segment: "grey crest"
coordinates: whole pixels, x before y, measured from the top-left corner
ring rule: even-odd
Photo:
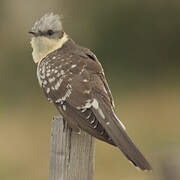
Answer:
[[[41,32],[45,32],[49,30],[51,30],[55,32],[62,31],[63,27],[62,29],[61,17],[58,15],[56,15],[52,13],[48,13],[46,14],[39,19],[41,20],[36,21],[33,27],[32,28],[32,32],[37,32],[35,33]]]

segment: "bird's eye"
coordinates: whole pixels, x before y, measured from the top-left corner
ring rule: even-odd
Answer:
[[[53,35],[54,33],[54,31],[52,30],[48,30],[47,33],[49,36]]]

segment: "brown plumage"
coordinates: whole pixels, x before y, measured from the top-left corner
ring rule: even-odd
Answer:
[[[78,46],[70,39],[64,31],[59,16],[52,13],[46,14],[38,21],[37,21],[30,32],[33,36],[31,43],[33,50],[33,59],[35,63],[38,63],[37,73],[39,82],[45,94],[49,101],[53,102],[56,107],[65,120],[66,120],[71,128],[78,133],[82,130],[99,139],[112,145],[117,146],[130,161],[136,166],[143,170],[151,170],[151,167],[144,157],[132,141],[127,134],[124,126],[114,113],[114,104],[112,95],[107,83],[102,67],[94,54],[89,49]]]
[[[93,53],[88,49],[76,45],[70,38],[62,47],[52,52],[41,61],[38,67],[39,76],[42,83],[43,90],[48,99],[53,102],[58,110],[74,131],[79,132],[81,129],[87,132],[93,136],[112,145],[117,146],[132,163],[143,170],[152,170],[149,164],[128,136],[122,124],[114,113],[114,106],[113,99],[102,68],[99,62]]]

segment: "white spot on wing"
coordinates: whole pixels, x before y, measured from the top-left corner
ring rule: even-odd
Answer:
[[[82,109],[81,111],[82,113],[86,111],[88,109]]]
[[[91,122],[90,120],[90,124],[93,124],[95,121],[95,116]]]
[[[71,84],[67,84],[67,88],[72,89],[72,88]]]
[[[60,97],[59,99],[58,99],[54,102],[59,103],[62,101]]]
[[[50,88],[47,88],[46,91],[47,95],[50,91]]]
[[[72,81],[72,78],[69,78],[68,80],[69,82]]]
[[[105,116],[100,107],[99,106],[98,111],[99,113],[104,120],[105,118]],[[110,122],[105,123],[108,125],[109,123]]]
[[[95,129],[96,129],[98,124],[96,124],[92,127]]]
[[[91,102],[88,102],[82,107],[88,109],[89,108],[93,105],[92,104]]]
[[[50,84],[51,83],[54,81],[55,81],[55,77],[50,78],[48,79]]]
[[[84,69],[82,69],[79,73],[80,76],[84,71]]]
[[[52,100],[51,97],[50,99],[49,97],[48,100],[51,104]]]
[[[78,65],[74,64],[70,67],[73,68],[74,68]]]
[[[45,72],[45,65],[43,65],[42,70],[42,74],[46,73]]]
[[[104,114],[99,106],[99,104],[97,100],[95,98],[92,103],[92,105],[98,112],[103,119],[105,119],[105,115]]]
[[[65,74],[63,69],[62,71],[61,69],[61,75],[64,75]]]
[[[63,105],[63,110],[66,111],[66,105]]]
[[[68,98],[70,96],[72,91],[70,90],[72,89],[69,89],[65,92],[67,93],[63,96],[65,97],[62,97],[62,100],[65,101],[67,97]]]
[[[95,98],[92,103],[92,106],[96,109],[98,109],[99,108],[99,104],[97,100]]]
[[[87,109],[91,107],[92,105],[92,101],[93,100],[90,99],[86,100],[86,101],[85,105],[80,107],[80,106],[75,107],[79,110],[82,109]]]
[[[43,82],[44,85],[47,85],[47,81],[45,79]]]
[[[59,83],[61,84],[63,80],[64,79],[59,79]]]
[[[91,91],[90,90],[86,90],[85,89],[84,94],[89,94]]]
[[[59,81],[58,81],[55,86],[55,89],[58,90],[60,86],[60,85]]]
[[[92,113],[91,111],[88,116],[87,115],[86,119],[89,119]]]

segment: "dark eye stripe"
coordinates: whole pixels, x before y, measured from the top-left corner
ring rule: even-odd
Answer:
[[[39,36],[43,36],[44,35],[42,31],[39,30],[38,32]]]
[[[47,34],[50,36],[54,34],[54,31],[50,29],[50,30],[47,31]]]

